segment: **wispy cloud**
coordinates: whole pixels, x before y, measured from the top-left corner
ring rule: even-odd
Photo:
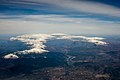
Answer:
[[[3,4],[0,4],[1,5],[5,6],[3,9],[6,7],[7,7],[7,9],[3,11],[0,11],[0,32],[1,34],[18,33],[52,33],[56,32],[67,33],[72,33],[78,34],[76,33],[97,34],[120,34],[119,32],[120,28],[120,18],[119,20],[120,14],[120,8],[118,7],[114,7],[114,6],[96,2],[87,0],[13,0],[7,1],[9,0],[5,0],[0,2]],[[52,10],[53,12],[57,11],[62,12],[64,13],[52,13],[51,15]],[[25,13],[26,9],[28,9],[29,15]],[[39,13],[37,14],[33,14],[35,10],[36,11]],[[7,12],[8,14],[12,13],[12,15],[6,15]],[[18,15],[19,13],[23,13],[19,15]],[[18,13],[18,14],[15,14],[15,12]],[[43,14],[45,13],[47,13],[48,14]],[[42,14],[38,14],[40,13],[42,13]]]
[[[88,18],[85,17],[81,18],[69,17],[65,15],[55,15],[51,14],[53,15],[18,15],[20,16],[16,15],[11,15],[13,16],[5,15],[0,15],[1,20],[0,18],[1,21],[2,19],[6,20],[4,19],[9,20],[16,20],[20,21],[18,20],[27,21],[41,22],[48,23],[67,23],[65,24],[70,23],[77,23],[75,24],[79,23],[77,24],[84,23],[103,23],[101,24],[106,23],[115,23],[119,24],[120,22],[118,21],[116,21],[112,20],[114,21],[108,20],[102,20],[98,18],[92,18],[86,17]]]
[[[119,16],[120,18],[120,9],[119,8],[108,5],[95,2],[83,1],[79,1],[75,0],[77,1],[73,0],[43,0],[37,1],[39,0],[35,0],[33,1],[40,2],[41,2],[55,5],[61,7],[70,9],[82,12],[92,13],[101,14],[112,16]],[[29,0],[25,0],[27,1]]]
[[[16,18],[10,19],[12,18],[8,19],[9,18],[5,19],[0,19],[0,32],[1,34],[8,33],[21,33],[19,34],[24,33],[53,33],[57,32],[64,33],[79,34],[83,33],[84,35],[84,33],[91,34],[119,34],[120,26],[119,28],[120,24],[119,22],[112,21],[108,21],[102,20],[95,18],[73,18],[67,17],[63,15],[20,15],[22,16],[18,16],[21,18]]]
[[[95,14],[99,14],[109,16],[115,16],[120,17],[120,8],[105,4],[96,2],[85,1],[79,0],[22,0],[18,1],[11,1],[7,2],[6,6],[9,2],[9,5],[21,6],[22,7],[30,9],[39,10],[40,10],[39,6],[50,7],[52,6],[53,7],[49,9],[54,10],[52,9],[57,10],[55,9],[64,10],[68,10],[80,12],[90,13]],[[5,2],[4,3],[5,5]]]

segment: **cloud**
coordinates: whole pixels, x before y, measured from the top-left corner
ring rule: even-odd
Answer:
[[[96,14],[100,14],[109,16],[113,16],[120,17],[120,8],[114,7],[114,6],[101,3],[89,1],[85,1],[79,0],[80,1],[76,0],[33,0],[35,1],[31,0],[23,0],[19,1],[9,1],[9,5],[21,6],[22,7],[31,9],[36,10],[40,10],[39,5],[44,4],[42,5],[47,5],[47,8],[51,6],[54,6],[50,9],[54,8],[56,11],[57,9],[63,11],[61,10],[65,11],[66,9],[66,12],[70,10],[71,11],[81,12]],[[39,7],[34,7],[37,6]],[[6,3],[8,3],[7,1]]]
[[[24,12],[26,8],[34,10],[40,12],[45,12],[43,11],[40,10],[42,9],[46,9],[45,11],[46,12],[47,10],[48,15],[42,14],[41,16],[40,14],[34,15],[31,12],[30,14],[32,15],[24,15],[26,14],[18,15],[14,15],[16,14],[11,15],[0,14],[0,34],[15,34],[34,33],[54,33],[58,32],[62,33],[79,34],[109,34],[111,35],[116,34],[120,34],[119,32],[120,28],[120,20],[118,19],[120,16],[120,9],[116,7],[110,5],[94,2],[89,1],[87,0],[83,1],[79,0],[22,0],[18,1],[14,0],[16,1],[3,1],[3,3],[2,5],[8,6],[17,11],[18,7],[20,9],[22,8],[23,10],[22,11]],[[49,12],[53,11],[54,12],[53,10],[57,10],[60,12],[63,12],[62,16],[61,13],[59,14],[50,14]],[[82,16],[79,17],[75,15],[77,14],[71,13],[68,11],[69,10],[76,13],[77,11],[78,13],[78,15],[82,15]],[[64,14],[64,12],[68,12],[68,14]],[[72,14],[73,17],[70,16],[69,13]],[[94,17],[94,14],[98,14],[96,15]],[[5,11],[9,13],[9,11]],[[20,12],[18,11],[18,13],[22,13]],[[83,13],[83,15],[82,14],[80,13]],[[34,12],[33,10],[32,12]],[[84,14],[85,13],[87,14]],[[91,14],[93,15],[90,15]],[[101,15],[98,15],[99,14]],[[88,16],[85,16],[86,15]]]
[[[3,34],[16,34],[33,33],[58,33],[58,32],[62,33],[79,34],[86,34],[84,33],[93,34],[120,34],[119,32],[120,26],[119,28],[120,24],[120,21],[115,21],[103,20],[96,18],[81,18],[69,17],[65,15],[21,15],[17,16],[19,15],[12,16],[14,15],[10,16],[2,15],[0,17],[1,18],[0,21],[0,33]]]
[[[101,20],[98,18],[88,18],[90,17],[86,18],[87,17],[82,18],[68,17],[65,15],[25,15],[21,16],[21,19],[27,21],[35,21],[42,22],[46,22],[50,23],[48,22],[52,23],[50,22],[57,23],[84,23],[82,22],[89,23],[120,23],[119,21],[113,21],[105,20]]]
[[[2,19],[6,20],[4,19],[8,20],[12,20],[25,21],[31,21],[38,22],[53,23],[79,23],[77,24],[82,23],[120,23],[119,21],[116,21],[112,20],[114,21],[110,20],[102,20],[98,18],[88,18],[90,17],[86,18],[86,17],[81,18],[69,17],[65,15],[56,15],[50,14],[48,15],[21,15],[17,16],[19,15],[13,15],[15,16],[11,15],[12,16],[6,15],[0,15],[0,19],[1,17],[0,21]]]

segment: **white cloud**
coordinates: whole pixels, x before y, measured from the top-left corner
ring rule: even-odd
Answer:
[[[56,11],[61,11],[65,12],[70,11],[74,12],[72,11],[79,12],[84,12],[88,14],[90,13],[95,14],[100,14],[109,16],[113,16],[120,17],[120,8],[110,5],[102,3],[92,1],[86,0],[23,0],[21,1],[8,1],[10,2],[6,1],[2,1],[4,2],[2,4],[6,5],[10,5],[9,6],[14,8],[14,7],[18,6],[26,9],[30,9],[37,10],[46,9],[46,7],[43,8],[38,6],[44,5],[43,6],[51,7],[52,5],[52,8],[47,8],[48,11],[49,9],[54,11],[58,10]],[[11,5],[13,6],[10,6]]]
[[[73,18],[67,17],[63,15],[20,15],[22,16],[17,16],[21,18],[5,19],[0,19],[0,33],[3,34],[16,34],[33,33],[54,33],[58,32],[62,33],[79,34],[120,34],[119,32],[120,28],[119,25],[120,27],[120,22],[118,21],[119,22],[111,21],[106,21],[95,18]],[[2,14],[0,17],[2,16],[3,18]],[[5,14],[4,17],[6,17]]]
[[[31,0],[23,0],[23,2],[21,1],[15,1],[17,2],[13,1],[9,1],[12,3],[16,4],[20,4],[23,6],[21,7],[25,6],[26,8],[30,8],[39,10],[39,8],[31,6],[34,5],[34,6],[36,5],[40,5],[42,3],[48,4],[57,7],[55,8],[60,8],[59,10],[63,8],[63,10],[68,10],[82,12],[96,14],[101,14],[111,16],[115,16],[120,17],[120,9],[116,7],[109,5],[101,3],[96,2],[84,1],[80,0],[82,1],[78,0],[80,1],[74,0],[33,0],[35,1]],[[23,3],[24,5],[22,5]]]
[[[6,18],[6,20],[10,20],[13,21],[11,20],[24,21],[32,21],[37,22],[52,23],[77,23],[75,24],[79,23],[77,24],[84,23],[118,23],[119,24],[120,23],[119,21],[115,22],[117,21],[102,20],[98,19],[100,18],[89,18],[83,17],[85,18],[80,18],[68,17],[64,15],[20,15],[18,16],[14,15],[16,16],[11,15],[13,16],[0,15],[1,20],[0,18],[1,22],[3,20],[4,22],[5,19],[3,18]]]

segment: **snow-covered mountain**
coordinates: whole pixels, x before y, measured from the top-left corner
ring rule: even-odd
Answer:
[[[79,47],[84,45],[83,44],[89,45],[87,44],[92,44],[100,46],[104,46],[108,44],[108,43],[104,41],[104,38],[100,37],[93,37],[81,36],[80,34],[80,36],[64,34],[60,33],[55,33],[53,34],[28,34],[22,35],[15,37],[10,38],[11,41],[18,41],[22,42],[28,46],[28,49],[22,50],[23,51],[18,51],[11,53],[8,54],[3,57],[7,59],[9,58],[16,59],[14,58],[18,58],[20,57],[16,55],[20,54],[18,55],[23,54],[39,53],[49,52],[57,48],[59,48],[59,50],[58,51],[66,47],[75,47],[75,46]],[[85,47],[86,47],[88,46],[83,46]]]

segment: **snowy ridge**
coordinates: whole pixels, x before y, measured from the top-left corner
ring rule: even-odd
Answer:
[[[49,52],[46,50],[45,49],[46,46],[44,44],[48,38],[49,39],[53,37],[51,35],[43,34],[27,34],[29,35],[25,35],[14,37],[13,37],[9,40],[18,40],[22,42],[23,42],[31,47],[31,49],[30,50],[18,51],[17,53],[21,54],[21,53],[25,54],[32,53],[38,53]]]
[[[9,55],[5,55],[4,58],[7,59],[15,59],[20,58],[16,55],[14,54],[7,54]]]
[[[59,33],[55,33],[53,34],[27,34],[15,37],[10,38],[10,40],[14,41],[17,40],[23,42],[29,46],[30,48],[31,49],[20,51],[18,51],[13,53],[15,57],[15,53],[16,55],[19,54],[28,54],[35,53],[39,53],[50,52],[44,48],[46,47],[44,43],[46,43],[47,40],[54,39],[66,39],[74,41],[79,41],[92,43],[98,45],[104,45],[109,44],[103,41],[104,38],[98,37],[93,37],[79,36],[70,35]]]

